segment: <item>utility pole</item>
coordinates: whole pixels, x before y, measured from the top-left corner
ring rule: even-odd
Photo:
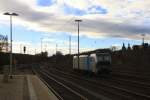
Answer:
[[[142,34],[142,45],[144,45],[144,40],[145,34]]]
[[[47,50],[47,44],[45,42],[44,49],[45,47],[45,53]]]
[[[10,43],[11,41],[10,46],[10,78],[12,79],[13,78],[12,75],[12,64],[13,60],[12,49],[12,40],[13,42],[12,37],[12,16],[20,16],[16,13],[11,13],[7,12],[3,14],[9,16],[10,16]]]
[[[56,42],[56,50],[55,61],[55,66],[57,66],[57,46],[58,46]]]
[[[69,36],[69,53],[71,56],[71,36]]]
[[[57,54],[57,49],[58,45],[56,43],[56,56]]]
[[[20,55],[22,52],[22,44],[20,44]]]
[[[41,55],[43,51],[42,50],[42,42],[43,38],[41,38]]]
[[[36,54],[36,48],[35,50],[35,56]]]
[[[78,23],[78,70],[80,68],[79,65],[79,41],[80,43],[79,38],[79,23],[83,21],[81,20],[76,20],[74,21]]]

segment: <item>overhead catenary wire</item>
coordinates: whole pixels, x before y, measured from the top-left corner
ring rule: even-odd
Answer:
[[[75,21],[72,19],[75,19],[75,16],[73,16],[63,24],[61,24],[61,26],[56,29],[58,30],[62,30],[64,27],[65,26],[69,23]]]

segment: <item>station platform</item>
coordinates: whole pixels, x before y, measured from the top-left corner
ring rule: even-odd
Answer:
[[[0,75],[0,100],[58,100],[57,98],[48,88],[36,75],[15,75],[14,74],[13,79],[9,79],[7,83],[4,83],[3,80],[3,75]]]

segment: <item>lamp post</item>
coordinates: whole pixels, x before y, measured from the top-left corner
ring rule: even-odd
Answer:
[[[80,43],[79,38],[79,23],[83,21],[82,20],[78,20],[80,19],[74,21],[78,23],[78,70],[79,68],[79,41]]]
[[[13,78],[12,75],[12,57],[13,59],[12,50],[12,16],[18,16],[18,14],[16,13],[11,13],[7,12],[3,14],[9,16],[10,16],[10,43],[11,41],[10,46],[10,78],[12,79]]]

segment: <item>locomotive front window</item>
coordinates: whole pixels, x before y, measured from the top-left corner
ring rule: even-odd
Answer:
[[[104,56],[104,61],[109,61],[110,59],[110,57],[108,56]]]
[[[99,61],[103,61],[103,56],[100,56],[96,59]]]

